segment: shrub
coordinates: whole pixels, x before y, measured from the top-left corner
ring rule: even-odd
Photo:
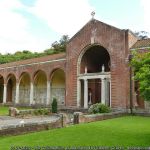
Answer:
[[[46,108],[42,108],[44,109],[41,108],[40,109],[36,109],[31,113],[34,115],[48,115],[50,112],[51,111]]]
[[[43,115],[48,115],[50,112],[48,109],[43,109]]]
[[[100,103],[96,103],[96,104],[91,105],[88,111],[90,112],[88,113],[95,113],[93,114],[100,113],[106,113],[110,112],[110,108],[109,107],[105,105]]]
[[[39,115],[38,109],[35,109],[33,112],[34,115]]]
[[[37,110],[39,115],[43,115],[43,109],[39,109]]]
[[[57,99],[55,98],[53,98],[52,107],[52,113],[57,113]]]

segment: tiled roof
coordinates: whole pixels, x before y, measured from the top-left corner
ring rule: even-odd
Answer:
[[[147,39],[139,40],[131,47],[131,49],[142,48],[146,48],[150,47],[150,38]]]

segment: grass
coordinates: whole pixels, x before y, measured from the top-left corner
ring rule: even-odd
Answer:
[[[8,115],[8,107],[6,106],[0,106],[0,115]]]
[[[0,116],[8,115],[9,111],[9,107],[7,106],[0,106]],[[17,109],[20,110],[29,109],[31,108],[23,107],[18,107]]]
[[[17,146],[125,146],[123,147],[132,146],[150,146],[150,118],[146,117],[129,116],[113,119],[97,122],[72,126],[65,128],[57,129],[46,131],[32,133],[24,135],[5,137],[0,137],[0,148],[4,149],[5,150],[10,149],[10,147],[14,145]]]

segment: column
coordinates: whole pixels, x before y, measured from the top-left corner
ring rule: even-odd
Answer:
[[[16,91],[15,104],[18,104],[19,102],[19,83],[16,83]]]
[[[105,80],[105,105],[109,106],[109,82],[107,78]]]
[[[84,108],[88,108],[88,80],[86,79],[84,79]]]
[[[34,93],[33,95],[34,91],[33,83],[31,81],[30,86],[30,105],[34,104],[33,103],[33,99],[34,101],[33,97]]]
[[[46,105],[49,105],[50,103],[50,88],[51,90],[50,85],[50,81],[47,81],[47,94]]]
[[[6,103],[7,91],[7,84],[4,84],[3,97],[3,103],[5,104]]]
[[[103,78],[101,78],[101,103],[104,104],[105,104],[105,97],[106,99],[105,94],[105,79]]]
[[[109,79],[109,86],[110,90],[109,95],[110,106],[111,108],[111,79]]]
[[[77,107],[80,107],[81,97],[81,82],[79,78],[77,81]]]

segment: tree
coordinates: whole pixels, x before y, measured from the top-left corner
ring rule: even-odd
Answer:
[[[51,44],[53,45],[51,45],[54,50],[57,51],[63,52],[66,51],[66,45],[69,40],[69,36],[67,35],[63,35],[59,41],[60,42],[55,41],[55,42]]]
[[[55,98],[54,97],[51,105],[52,109],[52,113],[57,113],[57,106],[58,108],[57,103],[57,99]]]
[[[149,34],[148,32],[144,31],[137,31],[133,33],[135,34],[135,35],[139,37],[139,39],[147,39]]]
[[[144,53],[140,53],[136,51],[133,54],[134,56],[131,62],[131,64],[134,68],[134,74],[135,72],[134,80],[138,81],[139,83],[139,85],[140,95],[145,99],[143,100],[150,101],[150,52]]]
[[[0,64],[8,63],[10,62],[22,60],[29,59],[33,58],[40,57],[48,55],[56,54],[57,53],[64,52],[66,49],[66,45],[69,40],[69,39],[68,35],[63,35],[59,41],[60,42],[54,41],[56,42],[52,43],[51,48],[44,50],[44,52],[39,52],[41,53],[35,52],[34,53],[28,50],[18,51],[13,54],[8,53],[3,55],[0,52]]]

